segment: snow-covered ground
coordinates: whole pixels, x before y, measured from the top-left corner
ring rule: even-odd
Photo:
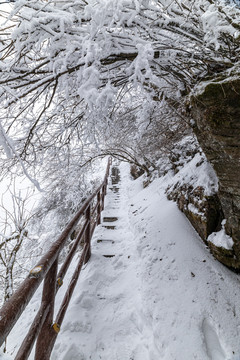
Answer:
[[[239,305],[240,293],[240,277],[230,271],[214,259],[186,218],[178,209],[175,203],[167,200],[165,190],[172,180],[168,175],[155,181],[143,190],[141,177],[134,181],[130,178],[128,165],[120,164],[121,180],[119,184],[119,192],[108,191],[103,217],[118,217],[117,221],[106,225],[116,225],[116,229],[108,229],[101,225],[96,229],[92,242],[92,257],[82,272],[51,357],[52,360],[172,360],[240,360],[240,309]],[[33,304],[22,318],[8,341],[8,352],[11,356],[2,355],[1,359],[14,359],[13,350],[21,336],[22,330],[31,319],[30,310],[36,305],[39,292],[37,292]],[[102,255],[115,255],[106,258]]]

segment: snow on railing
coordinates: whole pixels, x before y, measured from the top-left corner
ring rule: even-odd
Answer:
[[[91,255],[91,238],[96,225],[100,224],[101,212],[104,208],[104,198],[106,194],[106,190],[111,162],[111,158],[109,158],[105,176],[103,182],[97,189],[85,202],[81,208],[67,226],[57,240],[31,271],[27,277],[12,296],[3,306],[0,311],[0,346],[3,344],[8,335],[30,301],[43,279],[44,279],[41,304],[26,336],[21,345],[14,360],[27,360],[36,340],[35,360],[49,360],[51,353],[76,284],[83,264],[87,263]],[[64,297],[60,308],[54,322],[53,320],[55,296],[60,286],[81,240],[84,236],[84,244],[80,259],[75,270]],[[58,266],[59,256],[69,237],[83,216],[85,216],[85,220],[79,232],[73,245],[59,271],[57,274]],[[96,198],[96,205],[93,204]]]

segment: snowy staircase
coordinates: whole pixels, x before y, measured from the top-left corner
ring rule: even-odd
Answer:
[[[116,256],[113,253],[113,245],[115,244],[115,240],[112,239],[112,231],[116,229],[119,218],[118,214],[120,199],[119,185],[120,179],[120,172],[118,166],[112,166],[111,173],[111,183],[108,188],[108,203],[107,210],[104,211],[105,216],[103,216],[102,223],[101,225],[103,229],[107,229],[102,233],[101,239],[97,239],[97,243],[101,245],[99,248],[100,253],[106,258],[112,258]]]
[[[232,298],[238,304],[240,295],[239,280],[212,259],[187,221],[173,202],[169,202],[165,195],[166,183],[161,183],[159,179],[149,187],[143,190],[140,181],[131,182],[128,166],[120,163],[121,179],[118,175],[118,167],[113,167],[112,180],[108,187],[104,210],[102,214],[102,224],[96,227],[92,240],[92,257],[84,268],[75,293],[54,350],[52,360],[88,360],[190,360],[194,359],[203,360],[239,360],[239,332],[240,326],[239,306],[232,307]]]
[[[142,312],[141,284],[140,271],[141,267],[133,225],[130,221],[129,215],[130,211],[129,197],[131,193],[129,169],[123,163],[118,166],[112,166],[111,180],[107,190],[104,209],[102,213],[102,223],[95,229],[92,240],[92,255],[79,280],[78,286],[80,293],[76,294],[62,330],[62,338],[65,344],[61,343],[61,337],[56,345],[52,360],[59,359],[60,354],[62,360],[75,359],[84,360],[88,359],[117,360],[145,360],[150,359],[148,355],[152,340],[152,334],[145,322]]]

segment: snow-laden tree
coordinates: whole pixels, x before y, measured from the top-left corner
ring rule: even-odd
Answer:
[[[4,292],[1,297],[2,301],[7,301],[11,296],[13,292],[15,283],[14,282],[14,278],[24,278],[25,263],[26,251],[28,259],[32,256],[34,240],[30,240],[28,236],[29,228],[29,224],[33,215],[28,203],[31,195],[28,192],[24,195],[14,187],[13,191],[11,191],[11,200],[5,201],[1,198],[0,213],[0,278],[1,290]],[[25,245],[25,251],[22,250],[24,241],[30,243]]]
[[[37,187],[48,188],[36,218],[37,223],[47,212],[49,221],[58,219],[57,227],[67,221],[95,183],[86,174],[90,168],[91,160],[111,154],[118,158],[128,161],[148,173],[157,168],[172,151],[174,143],[188,131],[184,111],[189,94],[193,95],[202,82],[220,80],[230,77],[239,77],[240,27],[240,8],[238,0],[158,0],[81,0],[69,1],[19,0],[10,5],[0,5],[0,154],[1,178],[11,171],[16,175],[20,168]],[[3,279],[11,279],[17,253],[27,235],[25,226],[9,235],[3,234],[0,246],[2,262],[9,273]],[[6,282],[6,297],[11,295],[12,287]],[[11,255],[9,244],[14,250]],[[46,232],[43,225],[41,232]]]
[[[86,153],[100,154],[108,143],[104,144],[109,127],[111,128],[112,142],[120,140],[111,127],[113,121],[117,135],[125,122],[129,128],[129,121],[135,120],[136,132],[141,131],[140,137],[144,136],[149,120],[149,113],[145,113],[145,125],[138,126],[139,119],[143,117],[146,100],[139,105],[139,111],[132,116],[128,114],[134,112],[135,101],[131,102],[133,96],[154,101],[157,107],[163,99],[175,113],[182,104],[184,97],[191,92],[195,85],[204,80],[228,75],[239,70],[239,8],[231,2],[220,0],[179,1],[175,0],[102,0],[50,1],[18,0],[9,15],[4,12],[0,13],[5,20],[1,28],[0,91],[1,105],[0,134],[1,144],[9,160],[4,162],[8,166],[15,162],[21,162],[23,168],[30,178],[28,167],[34,166],[31,177],[41,177],[39,172],[44,164],[52,164],[52,168],[77,155],[79,163],[85,162]],[[129,93],[128,113],[118,117],[121,112],[121,94],[124,90]]]
[[[172,151],[175,143],[189,132],[189,127],[186,120],[182,116],[176,112],[175,103],[169,101],[164,98],[156,102],[149,95],[141,96],[140,92],[132,92],[130,96],[127,85],[125,91],[122,91],[120,102],[111,115],[111,122],[109,122],[103,138],[103,144],[100,150],[97,150],[95,156],[104,155],[111,155],[121,160],[126,161],[138,168],[140,172],[149,174],[155,170],[161,170],[165,158],[168,158]]]

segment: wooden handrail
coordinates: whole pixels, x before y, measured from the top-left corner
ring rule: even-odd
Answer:
[[[17,290],[7,302],[3,306],[0,310],[0,346],[2,345],[33,296],[43,279],[44,283],[42,294],[42,300],[38,311],[23,342],[14,360],[27,360],[36,340],[35,360],[49,360],[51,353],[53,347],[77,281],[83,264],[87,262],[91,255],[91,238],[96,225],[100,224],[101,211],[104,209],[104,201],[111,162],[111,158],[109,158],[105,176],[103,182],[85,202],[66,227],[60,236],[31,271],[28,276],[21,284]],[[80,259],[64,297],[62,304],[56,317],[56,321],[53,322],[55,296],[61,284],[80,242],[84,236],[84,244]],[[63,264],[59,272],[57,274],[59,256],[69,237],[84,214],[86,219],[79,232],[76,239]],[[97,201],[92,210],[91,207],[95,197]],[[97,214],[93,214],[97,211]]]

